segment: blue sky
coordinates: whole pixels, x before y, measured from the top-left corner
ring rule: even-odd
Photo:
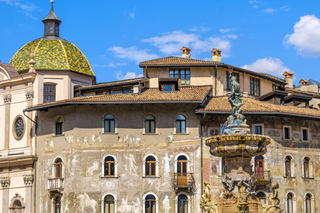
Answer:
[[[236,66],[243,67],[259,72],[268,73],[282,78],[282,73],[286,70],[293,72],[295,86],[303,78],[320,80],[319,70],[320,64],[320,1],[314,0],[298,1],[276,0],[269,1],[249,0],[202,1],[154,0],[143,1],[135,0],[100,1],[95,0],[87,1],[82,0],[70,1],[55,0],[54,6],[56,14],[62,21],[60,28],[60,36],[77,45],[87,57],[97,77],[97,82],[111,81],[140,76],[143,70],[137,65],[140,61],[169,56],[181,56],[180,47],[186,46],[192,49],[190,57],[198,59],[211,60],[211,49],[217,48],[222,50],[222,62]],[[15,53],[26,43],[43,36],[43,25],[41,21],[50,11],[50,0],[0,0],[0,57],[2,62],[8,63]]]

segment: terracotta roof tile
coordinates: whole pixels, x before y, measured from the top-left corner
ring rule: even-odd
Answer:
[[[147,79],[143,77],[142,78],[126,79],[128,80],[115,81],[111,82],[99,83],[94,85],[82,87],[78,88],[81,90],[84,90],[93,88],[102,87],[115,86],[120,85],[133,83],[137,83],[142,80],[143,80]]]
[[[18,72],[14,69],[14,67],[9,64],[7,64],[0,62],[0,66],[2,66],[7,72],[9,76],[7,77],[11,78],[17,76],[19,76]]]
[[[192,103],[203,103],[211,89],[211,86],[198,86],[196,87],[182,87],[179,91],[171,92],[162,92],[157,89],[149,89],[140,94],[116,94],[112,95],[106,94],[101,95],[91,96],[78,97],[59,101],[48,103],[46,103],[30,107],[26,111],[38,110],[36,109],[47,108],[58,106],[74,104],[92,104],[97,103],[101,104],[124,103],[141,103],[145,102],[160,103],[164,102],[183,103],[187,102]]]
[[[195,59],[178,57],[172,56],[168,56],[170,57],[166,57],[152,60],[142,62],[141,61],[139,65],[140,67],[151,66],[167,66],[184,65],[188,66],[189,65],[195,66],[196,65],[210,65],[221,64],[220,62],[208,61]]]
[[[242,109],[244,113],[251,113],[249,112],[257,113],[261,112],[262,113],[279,113],[297,115],[310,116],[314,116],[320,118],[320,111],[315,109],[306,108],[302,108],[294,106],[284,105],[278,105],[267,102],[263,102],[252,98],[243,98],[244,102]],[[215,97],[211,99],[208,103],[205,108],[199,110],[199,112],[230,112],[231,115],[231,107],[227,96],[223,96],[225,97]]]

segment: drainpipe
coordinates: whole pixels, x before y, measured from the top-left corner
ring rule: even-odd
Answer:
[[[215,96],[217,96],[217,65],[215,65]]]
[[[200,130],[201,146],[201,193],[203,193],[203,125],[201,120],[200,126]],[[206,115],[206,114],[205,112],[203,118],[204,119]]]
[[[34,206],[34,211],[32,212],[36,213],[36,173],[37,165],[37,161],[35,161],[34,164],[34,184],[33,182],[34,188],[34,202],[33,200]],[[33,120],[28,116],[27,117],[26,112],[27,111],[23,110],[23,115],[29,119],[29,120],[35,124],[35,156],[37,156],[37,130],[38,126],[37,122]]]

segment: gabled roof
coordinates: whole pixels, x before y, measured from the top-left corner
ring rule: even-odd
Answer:
[[[295,116],[299,117],[301,116],[306,117],[310,117],[320,119],[320,111],[315,109],[306,108],[302,108],[294,106],[286,105],[281,105],[273,104],[268,102],[264,102],[251,98],[247,98],[243,97],[244,105],[241,107],[244,113],[244,114],[277,115],[282,115]],[[205,114],[203,113],[210,114],[231,114],[231,107],[227,95],[222,97],[213,97],[208,103],[205,107],[198,110],[197,114]]]
[[[269,80],[279,84],[284,85],[286,84],[285,80],[282,79],[268,74],[262,73],[260,73],[242,68],[230,65],[215,61],[210,61],[195,59],[178,57],[174,56],[168,56],[170,57],[166,57],[147,61],[141,62],[139,64],[140,68],[155,67],[214,67],[212,66],[222,67],[228,69],[229,67],[233,68],[233,70],[241,72]]]
[[[48,103],[46,103],[30,107],[24,111],[29,111],[45,109],[49,108],[69,105],[88,104],[127,104],[160,103],[190,103],[201,104],[205,102],[207,96],[211,90],[211,86],[196,86],[194,87],[182,87],[179,91],[169,92],[163,92],[158,89],[148,89],[140,94],[116,94],[112,95],[106,94],[101,95],[91,96],[78,97],[59,101]]]

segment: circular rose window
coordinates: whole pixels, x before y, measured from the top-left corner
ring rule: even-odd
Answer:
[[[15,136],[19,139],[23,136],[24,130],[24,122],[22,118],[20,117],[18,117],[15,122],[14,126]]]

